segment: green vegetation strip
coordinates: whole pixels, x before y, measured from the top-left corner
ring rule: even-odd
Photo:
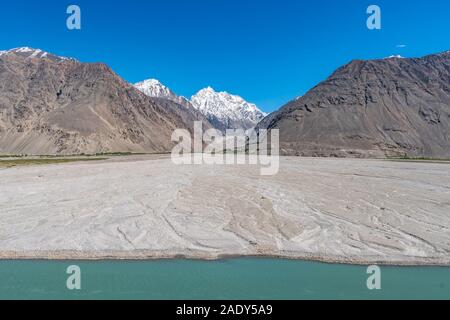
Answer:
[[[402,157],[398,158],[391,158],[387,159],[390,161],[405,162],[414,162],[433,163],[450,163],[450,159],[442,158],[437,158],[419,157]]]
[[[19,166],[41,165],[69,163],[73,162],[94,161],[106,160],[109,158],[49,158],[45,159],[39,158],[28,159],[20,158],[21,159],[16,159],[0,160],[0,168],[9,168]]]
[[[105,152],[105,153],[88,154],[80,153],[82,154],[62,155],[35,155],[19,154],[15,155],[11,154],[0,154],[0,159],[7,158],[27,158],[31,157],[36,158],[59,158],[82,157],[115,157],[128,156],[151,155],[161,155],[170,154],[170,152],[162,153],[158,152],[152,153],[143,153],[121,152],[108,152],[110,153]]]

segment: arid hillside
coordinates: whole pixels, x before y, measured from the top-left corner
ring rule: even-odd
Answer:
[[[303,96],[289,103],[278,111],[268,116],[259,124],[259,128],[280,129],[282,154],[310,156],[369,157],[399,156],[450,157],[450,51],[417,59],[391,58],[369,61],[356,60],[340,68],[326,80],[318,85]]]
[[[192,128],[194,121],[199,119],[199,114],[166,99],[150,98],[122,79],[107,66],[100,63],[88,64],[52,55],[39,50],[24,48],[0,52],[0,154],[87,154],[111,152],[166,152],[172,149],[171,134],[175,128]]]

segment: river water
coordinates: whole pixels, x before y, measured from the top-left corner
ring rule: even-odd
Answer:
[[[251,299],[436,299],[450,299],[450,268],[442,267],[381,267],[381,290],[368,290],[367,285],[367,267],[274,259],[258,259],[244,258],[216,261],[170,260],[144,261],[0,261],[0,299]],[[81,273],[81,290],[68,290],[66,284],[68,276],[67,268],[72,265],[80,266]]]

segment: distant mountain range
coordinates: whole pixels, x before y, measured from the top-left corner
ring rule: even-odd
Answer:
[[[165,98],[180,104],[188,108],[194,108],[203,114],[215,128],[224,131],[227,129],[242,129],[247,130],[255,127],[267,114],[263,113],[257,106],[244,100],[241,96],[232,95],[226,92],[217,92],[210,87],[201,90],[189,100],[176,94],[157,80],[153,79],[149,79],[135,84],[136,88],[151,97],[156,97]]]
[[[401,156],[422,157],[450,157],[450,51],[446,52],[413,59],[396,57],[367,61],[355,60],[337,70],[326,80],[319,84],[305,95],[290,102],[278,111],[268,116],[259,124],[257,128],[280,129],[282,154],[308,156],[369,157]]]
[[[205,128],[215,127],[223,131],[229,128],[279,129],[282,155],[349,157],[374,157],[397,156],[450,157],[450,51],[413,59],[397,57],[369,61],[355,60],[335,71],[331,76],[304,95],[293,100],[276,112],[266,115],[255,106],[238,96],[208,88],[203,89],[189,99],[179,96],[156,80],[148,80],[132,85],[121,78],[103,63],[83,63],[71,58],[61,57],[41,50],[24,47],[0,52],[0,154],[71,154],[113,152],[169,152],[172,148],[171,135],[174,129],[185,128],[192,131],[193,121],[203,121]]]
[[[230,94],[226,92],[217,92],[210,87],[201,90],[195,95],[190,100],[193,106],[201,112],[208,118],[212,125],[221,130],[232,129],[248,129],[255,128],[257,125],[267,114],[263,113],[256,105],[248,102],[239,96]]]

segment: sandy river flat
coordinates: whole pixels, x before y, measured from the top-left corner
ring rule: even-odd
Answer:
[[[373,160],[302,158],[286,157],[281,159],[279,175],[262,177],[257,166],[244,165],[240,166],[174,165],[167,156],[117,157],[106,161],[0,169],[0,258],[89,259],[144,259],[180,257],[204,259],[215,259],[230,256],[267,256],[349,263],[411,264],[450,265],[450,164],[401,162]]]

